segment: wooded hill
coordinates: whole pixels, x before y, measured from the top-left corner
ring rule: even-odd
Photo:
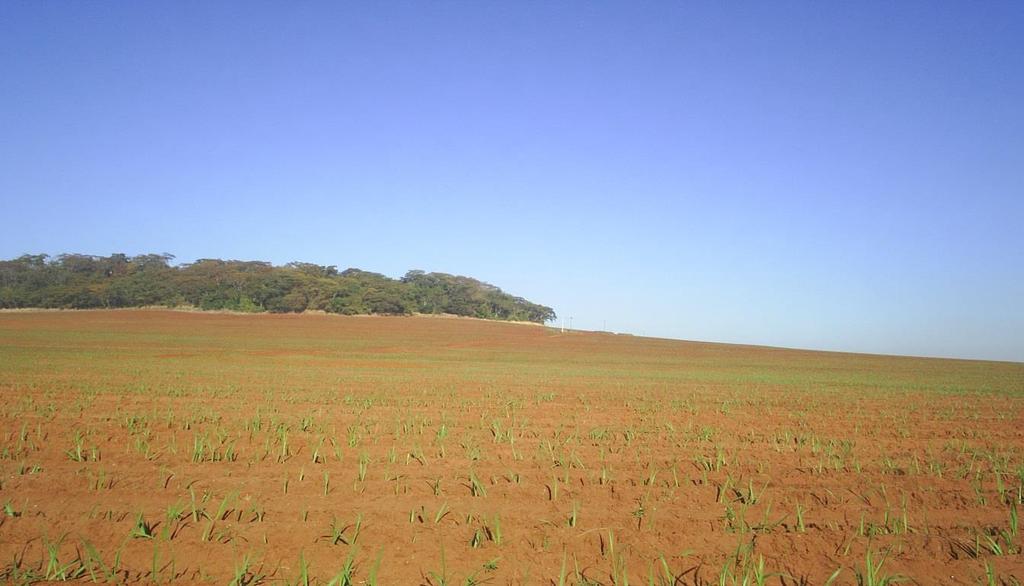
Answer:
[[[0,263],[0,308],[108,308],[154,306],[191,306],[206,310],[230,310],[248,312],[298,312],[316,310],[342,314],[451,314],[489,319],[527,321],[541,323],[556,318],[552,309],[506,293],[492,285],[468,277],[412,270],[399,280],[353,268],[338,272],[336,267],[297,262],[277,267],[268,262],[207,259],[172,266],[173,255],[163,254],[94,256],[77,254],[63,254],[52,258],[47,255],[26,255]]]

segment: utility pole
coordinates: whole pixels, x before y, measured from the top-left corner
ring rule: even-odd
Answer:
[[[569,321],[569,329],[572,330],[572,326],[573,316],[570,316]]]

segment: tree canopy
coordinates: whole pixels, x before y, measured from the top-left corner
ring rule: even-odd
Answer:
[[[152,306],[192,306],[200,309],[282,313],[315,310],[343,314],[450,314],[500,320],[543,322],[556,318],[553,309],[508,294],[494,286],[469,277],[412,270],[400,279],[352,268],[340,272],[336,267],[297,262],[277,267],[268,262],[208,259],[177,265],[172,264],[174,256],[166,253],[131,256],[117,253],[106,257],[80,254],[44,255],[25,255],[12,260],[0,261],[0,308],[114,308]]]

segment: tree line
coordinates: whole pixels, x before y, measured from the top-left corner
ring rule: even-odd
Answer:
[[[412,270],[400,279],[352,268],[340,272],[336,267],[297,262],[277,267],[268,262],[209,259],[173,265],[174,255],[162,254],[96,256],[66,253],[55,257],[41,254],[0,261],[0,308],[117,308],[151,306],[189,306],[205,310],[282,313],[315,310],[348,315],[361,314],[407,315],[414,313],[459,315],[489,319],[527,321],[541,323],[556,318],[552,309],[506,293],[494,286],[465,276]]]

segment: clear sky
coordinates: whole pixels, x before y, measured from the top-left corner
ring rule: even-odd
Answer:
[[[886,353],[1024,360],[1024,2],[279,2],[10,2],[0,4],[0,258],[32,253],[171,252],[183,263],[204,257],[313,262],[375,271],[396,277],[413,268],[470,275],[556,309],[577,327],[677,338]]]

